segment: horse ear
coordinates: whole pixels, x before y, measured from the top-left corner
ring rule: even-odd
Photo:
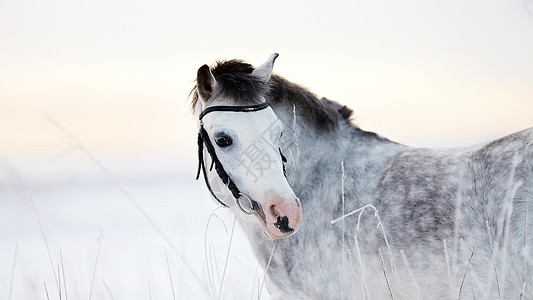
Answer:
[[[197,76],[197,90],[200,96],[200,98],[206,101],[212,96],[216,88],[217,84],[215,78],[211,72],[208,65],[204,65],[198,69]]]
[[[251,74],[259,78],[264,82],[267,83],[269,80],[271,76],[275,60],[279,55],[278,53],[274,53],[261,65],[255,69]]]

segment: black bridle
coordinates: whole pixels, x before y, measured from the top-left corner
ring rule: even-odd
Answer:
[[[214,193],[208,180],[203,155],[203,147],[205,146],[212,159],[212,163],[209,169],[211,171],[214,165],[217,174],[230,191],[235,199],[241,211],[247,214],[257,213],[264,221],[265,219],[264,214],[259,204],[240,191],[231,178],[230,178],[216,154],[215,148],[211,142],[202,120],[204,116],[211,112],[217,111],[232,112],[255,112],[267,108],[269,105],[268,101],[260,104],[245,106],[211,106],[202,111],[199,116],[200,124],[200,128],[198,134],[198,157],[199,163],[196,178],[198,181],[201,170],[203,173],[205,182],[211,194],[219,203],[225,207],[229,206],[221,201]],[[282,153],[280,148],[278,147],[283,164],[283,172],[286,177],[286,172],[284,163],[288,161]]]

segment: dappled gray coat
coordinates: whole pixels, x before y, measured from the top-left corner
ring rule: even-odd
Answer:
[[[286,166],[287,180],[301,201],[303,216],[299,230],[290,237],[274,241],[264,235],[260,227],[242,223],[260,264],[267,270],[268,286],[275,299],[422,299],[462,298],[499,299],[533,299],[533,215],[533,164],[533,130],[529,129],[482,145],[456,149],[423,149],[407,147],[370,132],[363,131],[351,122],[351,109],[332,101],[318,98],[307,90],[273,74],[265,84],[251,74],[253,67],[241,61],[220,62],[211,69],[215,79],[230,75],[235,86],[256,81],[259,88],[256,95],[268,100],[277,117],[284,123],[285,133],[279,144],[282,153],[290,153]]]

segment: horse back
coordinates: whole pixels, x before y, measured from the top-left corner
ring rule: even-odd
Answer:
[[[472,230],[469,236],[475,240],[476,236],[486,234],[487,222],[495,232],[500,230],[507,213],[511,210],[511,221],[517,228],[521,226],[520,233],[525,227],[525,212],[526,208],[533,216],[533,127],[479,146],[457,149],[409,149],[397,155],[386,170],[376,191],[374,198],[391,232],[392,239],[403,248],[416,247],[421,244],[430,245],[442,249],[442,240],[456,238],[459,230]],[[528,226],[533,232],[533,222],[529,220]]]
[[[409,149],[397,155],[386,170],[375,193],[376,204],[393,250],[402,250],[409,259],[412,268],[421,272],[428,269],[428,261],[438,268],[431,268],[433,273],[444,277],[446,250],[453,256],[452,264],[456,270],[464,270],[469,263],[479,278],[490,277],[493,266],[490,262],[494,254],[499,275],[507,280],[506,290],[517,291],[522,287],[524,264],[533,265],[533,235],[528,233],[533,232],[533,129],[528,129],[479,146],[459,149]],[[476,253],[471,262],[467,261],[472,253]],[[377,241],[383,245],[371,245],[375,247],[384,247],[383,242]],[[532,278],[526,284],[533,285]],[[464,273],[458,272],[457,279]],[[494,283],[490,288],[495,289]]]

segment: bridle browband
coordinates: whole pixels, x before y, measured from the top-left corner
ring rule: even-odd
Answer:
[[[198,181],[201,170],[203,174],[205,182],[212,196],[224,207],[228,207],[229,206],[218,198],[213,191],[207,177],[206,167],[204,163],[203,150],[204,144],[211,157],[212,161],[211,165],[209,169],[211,171],[213,167],[222,181],[230,191],[235,199],[240,210],[246,214],[250,214],[257,213],[264,221],[265,219],[264,214],[259,204],[240,191],[231,178],[230,178],[216,154],[215,148],[211,142],[208,134],[204,127],[203,120],[202,122],[203,117],[209,113],[217,111],[230,112],[255,112],[266,108],[269,106],[269,102],[264,102],[259,104],[244,106],[212,106],[205,109],[199,114],[200,126],[198,134],[198,158],[199,160],[196,178]],[[279,150],[281,157],[283,163],[288,162],[279,148]],[[283,165],[283,172],[286,177],[285,165]]]
[[[199,116],[199,120],[201,121],[205,115],[206,115],[211,112],[216,111],[238,112],[249,112],[258,111],[264,109],[269,106],[269,102],[264,102],[262,103],[253,105],[243,106],[214,106],[208,107],[201,112]]]

